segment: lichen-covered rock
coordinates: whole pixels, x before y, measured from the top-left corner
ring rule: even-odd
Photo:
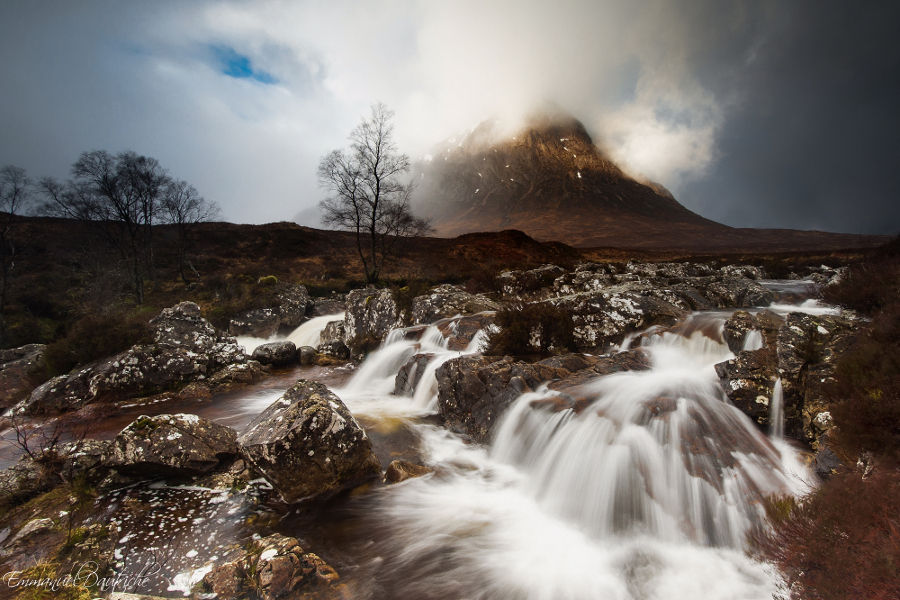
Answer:
[[[740,277],[708,277],[706,278],[695,278],[685,282],[699,291],[711,305],[721,308],[743,308],[768,306],[776,299],[772,292],[753,280]]]
[[[213,389],[220,392],[257,381],[261,378],[263,373],[268,371],[269,367],[261,364],[255,360],[247,360],[246,362],[230,364],[214,373],[208,380],[208,385]]]
[[[533,391],[542,383],[570,375],[569,371],[563,368],[514,361],[508,357],[465,356],[447,361],[436,370],[439,411],[446,427],[456,432],[464,434],[481,443],[488,443],[493,429],[503,413],[522,393]]]
[[[239,439],[242,457],[266,478],[287,502],[294,502],[306,497],[336,490],[353,483],[381,473],[380,463],[372,450],[371,443],[365,432],[340,399],[321,383],[303,380],[299,380],[295,385],[251,422]]]
[[[275,334],[282,328],[291,328],[299,326],[305,317],[311,302],[306,288],[302,285],[286,283],[275,283],[274,288],[272,306],[245,311],[237,315],[230,321],[229,328],[230,335],[250,336],[260,338],[267,338]]]
[[[190,414],[173,414],[175,415],[142,416],[135,420],[119,433],[110,445],[103,459],[103,465],[129,477],[189,477],[202,475],[215,469],[223,461],[234,457],[238,453],[237,434],[233,429]]]
[[[345,590],[336,571],[315,554],[305,552],[296,539],[277,534],[273,534],[253,542],[249,548],[237,550],[225,563],[206,574],[201,584],[203,592],[215,594],[219,598],[236,598],[251,595],[262,600],[276,600],[280,598],[299,598],[314,597],[321,600],[347,598]]]
[[[415,298],[412,303],[411,314],[413,324],[428,324],[458,315],[468,315],[488,311],[495,311],[499,308],[499,304],[480,294],[476,295],[470,294],[455,286],[445,284],[435,287],[426,294]]]
[[[83,367],[69,374],[54,378],[35,389],[15,410],[34,415],[46,414],[75,409],[98,400],[117,400],[154,394],[169,389],[176,388],[189,382],[204,379],[227,366],[246,363],[248,358],[236,340],[219,332],[201,316],[199,306],[191,302],[184,302],[176,306],[165,309],[149,323],[155,343],[135,346],[125,352]]]
[[[340,341],[323,342],[316,347],[316,351],[321,354],[339,360],[349,360],[351,356],[351,350],[347,345]]]
[[[573,335],[578,349],[584,351],[604,351],[613,344],[620,344],[627,334],[655,325],[672,326],[687,313],[684,309],[671,302],[652,295],[649,291],[645,294],[631,286],[626,285],[607,288],[600,292],[577,294],[549,301],[571,315],[574,325]]]
[[[432,353],[420,353],[412,356],[399,370],[395,378],[395,384],[393,394],[399,396],[413,396],[415,390],[427,365],[434,356]]]
[[[44,462],[36,461],[26,454],[20,457],[17,463],[6,469],[0,471],[0,502],[9,505],[19,504],[39,494],[50,490],[62,483],[62,479]]]
[[[817,439],[830,428],[829,420],[818,417],[829,409],[825,389],[833,381],[836,359],[851,346],[857,330],[857,323],[843,317],[826,315],[818,316],[801,313],[790,313],[779,331],[777,342],[778,367],[784,389],[785,433],[816,446]]]
[[[71,442],[55,448],[33,448],[34,457],[25,454],[21,456],[16,464],[0,472],[0,501],[12,505],[19,504],[39,494],[50,490],[65,482],[82,476],[92,483],[102,478],[106,472],[101,463],[102,456],[110,442],[89,439],[76,442]]]
[[[736,354],[744,349],[748,334],[752,331],[760,331],[760,327],[754,316],[747,312],[738,310],[734,312],[730,318],[726,320],[723,330],[723,336],[727,346],[732,353]]]
[[[560,267],[548,264],[538,268],[526,271],[504,271],[495,279],[501,290],[504,301],[529,301],[544,300],[552,295],[554,282],[559,278],[565,275],[565,270]]]
[[[775,354],[769,348],[750,351],[740,351],[735,358],[715,365],[715,369],[726,394],[735,406],[760,425],[770,424],[770,404],[778,374]]]
[[[36,381],[44,367],[43,356],[46,346],[41,344],[30,344],[17,348],[0,350],[0,408],[6,408],[28,396],[34,388]]]
[[[738,277],[753,280],[757,280],[764,279],[766,276],[765,272],[760,267],[749,265],[728,265],[720,268],[720,273],[726,277]]]
[[[328,297],[316,298],[312,300],[312,304],[308,312],[309,317],[325,316],[345,312],[347,307],[347,294],[333,292]]]
[[[297,356],[297,349],[294,343],[290,341],[279,341],[262,344],[253,350],[252,357],[253,359],[263,364],[278,366],[290,364],[296,362]]]
[[[320,334],[320,344],[326,344],[336,342],[343,343],[346,337],[344,322],[343,320],[337,320],[333,321],[329,321]]]
[[[347,307],[344,322],[344,342],[353,349],[353,341],[369,337],[377,339],[381,339],[393,328],[400,325],[398,308],[391,290],[377,290],[371,287],[366,289],[354,290],[348,294]]]
[[[409,479],[421,477],[434,472],[433,468],[415,464],[402,460],[395,460],[390,463],[387,468],[383,480],[386,483],[398,483]]]

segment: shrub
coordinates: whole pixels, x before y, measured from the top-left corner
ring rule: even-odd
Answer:
[[[93,314],[84,316],[73,324],[65,336],[48,345],[44,356],[50,375],[59,375],[67,373],[76,367],[126,350],[136,344],[147,343],[152,340],[148,326],[149,315],[145,313],[137,315],[128,315],[119,313],[97,315]]]
[[[873,315],[900,296],[900,260],[896,255],[882,254],[874,259],[848,267],[840,281],[834,284],[821,288],[820,295],[825,302],[858,312],[865,315]]]
[[[766,558],[777,561],[790,584],[799,583],[802,587],[801,597],[825,600],[863,599],[886,600],[900,597],[900,502],[900,471],[881,465],[864,480],[860,473],[853,471],[836,475],[802,502],[792,506],[783,504],[776,510],[770,510],[770,516],[774,516],[772,533],[757,541],[758,547]],[[786,510],[790,513],[788,518],[778,518],[778,513]]]
[[[495,317],[495,323],[500,329],[488,335],[484,353],[498,355],[520,355],[535,351],[546,352],[552,349],[558,352],[570,349],[575,345],[573,336],[574,324],[570,315],[563,310],[547,302],[527,304],[513,304],[500,308]]]

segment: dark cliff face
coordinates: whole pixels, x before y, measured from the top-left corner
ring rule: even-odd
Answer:
[[[627,175],[598,149],[582,124],[570,115],[557,111],[533,116],[518,133],[505,133],[495,120],[486,121],[469,133],[438,145],[430,157],[417,163],[415,176],[418,184],[415,205],[417,212],[431,218],[440,236],[452,236],[474,231],[486,231],[516,228],[540,240],[556,240],[578,246],[605,246],[614,238],[667,235],[673,228],[697,231],[708,228],[730,229],[696,215],[679,204],[663,186],[642,183]]]

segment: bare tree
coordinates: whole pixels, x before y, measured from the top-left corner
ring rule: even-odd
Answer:
[[[51,214],[92,222],[105,240],[117,250],[128,267],[133,290],[138,304],[144,304],[144,273],[155,276],[152,242],[152,226],[157,215],[164,190],[171,180],[156,159],[141,156],[131,151],[121,152],[114,156],[105,151],[83,152],[72,168],[73,180],[63,184],[51,178],[41,179],[40,186],[48,201],[44,209]]]
[[[17,250],[15,235],[15,227],[18,217],[25,211],[32,201],[32,183],[26,176],[24,169],[10,165],[0,168],[0,275],[2,279],[0,283],[0,344],[4,341],[6,330],[6,323],[3,315],[5,307],[9,277],[15,265]]]
[[[377,282],[385,262],[398,240],[423,235],[433,231],[428,221],[414,216],[410,208],[410,198],[414,187],[413,182],[404,182],[404,176],[410,169],[410,157],[398,152],[393,140],[392,112],[380,103],[372,105],[371,117],[361,122],[350,135],[351,147],[350,151],[336,150],[323,157],[318,168],[319,185],[334,194],[320,203],[325,225],[338,229],[355,232],[358,251],[368,283]]]
[[[184,284],[189,282],[185,272],[185,265],[189,266],[196,276],[200,277],[187,258],[187,247],[191,233],[197,224],[212,221],[219,218],[220,210],[217,203],[202,198],[193,186],[182,180],[171,180],[166,186],[161,206],[163,221],[175,226],[180,275]]]

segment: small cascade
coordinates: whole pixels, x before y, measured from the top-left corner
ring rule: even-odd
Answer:
[[[297,348],[305,346],[316,347],[321,343],[321,334],[329,322],[343,320],[346,313],[337,313],[335,314],[322,316],[313,318],[302,324],[287,336],[286,341],[290,341],[294,343]]]
[[[742,349],[745,351],[752,351],[762,349],[764,345],[764,340],[761,331],[754,329],[749,331],[746,335]]]
[[[547,390],[522,396],[508,412],[500,426],[491,455],[526,472],[529,491],[547,511],[574,522],[598,538],[639,532],[670,543],[687,540],[705,545],[742,548],[746,532],[764,521],[760,500],[766,495],[791,489],[779,452],[738,409],[725,402],[712,366],[730,355],[727,347],[695,330],[689,337],[668,333],[645,339],[644,347],[651,353],[652,367],[649,371],[611,374],[584,386],[579,395],[593,399],[592,404],[577,414],[573,408],[557,412],[532,406],[533,401],[556,394]]]
[[[770,422],[769,429],[769,433],[773,440],[779,441],[783,440],[784,421],[783,406],[783,388],[781,378],[778,378],[775,383],[771,400],[769,406],[769,418]]]

